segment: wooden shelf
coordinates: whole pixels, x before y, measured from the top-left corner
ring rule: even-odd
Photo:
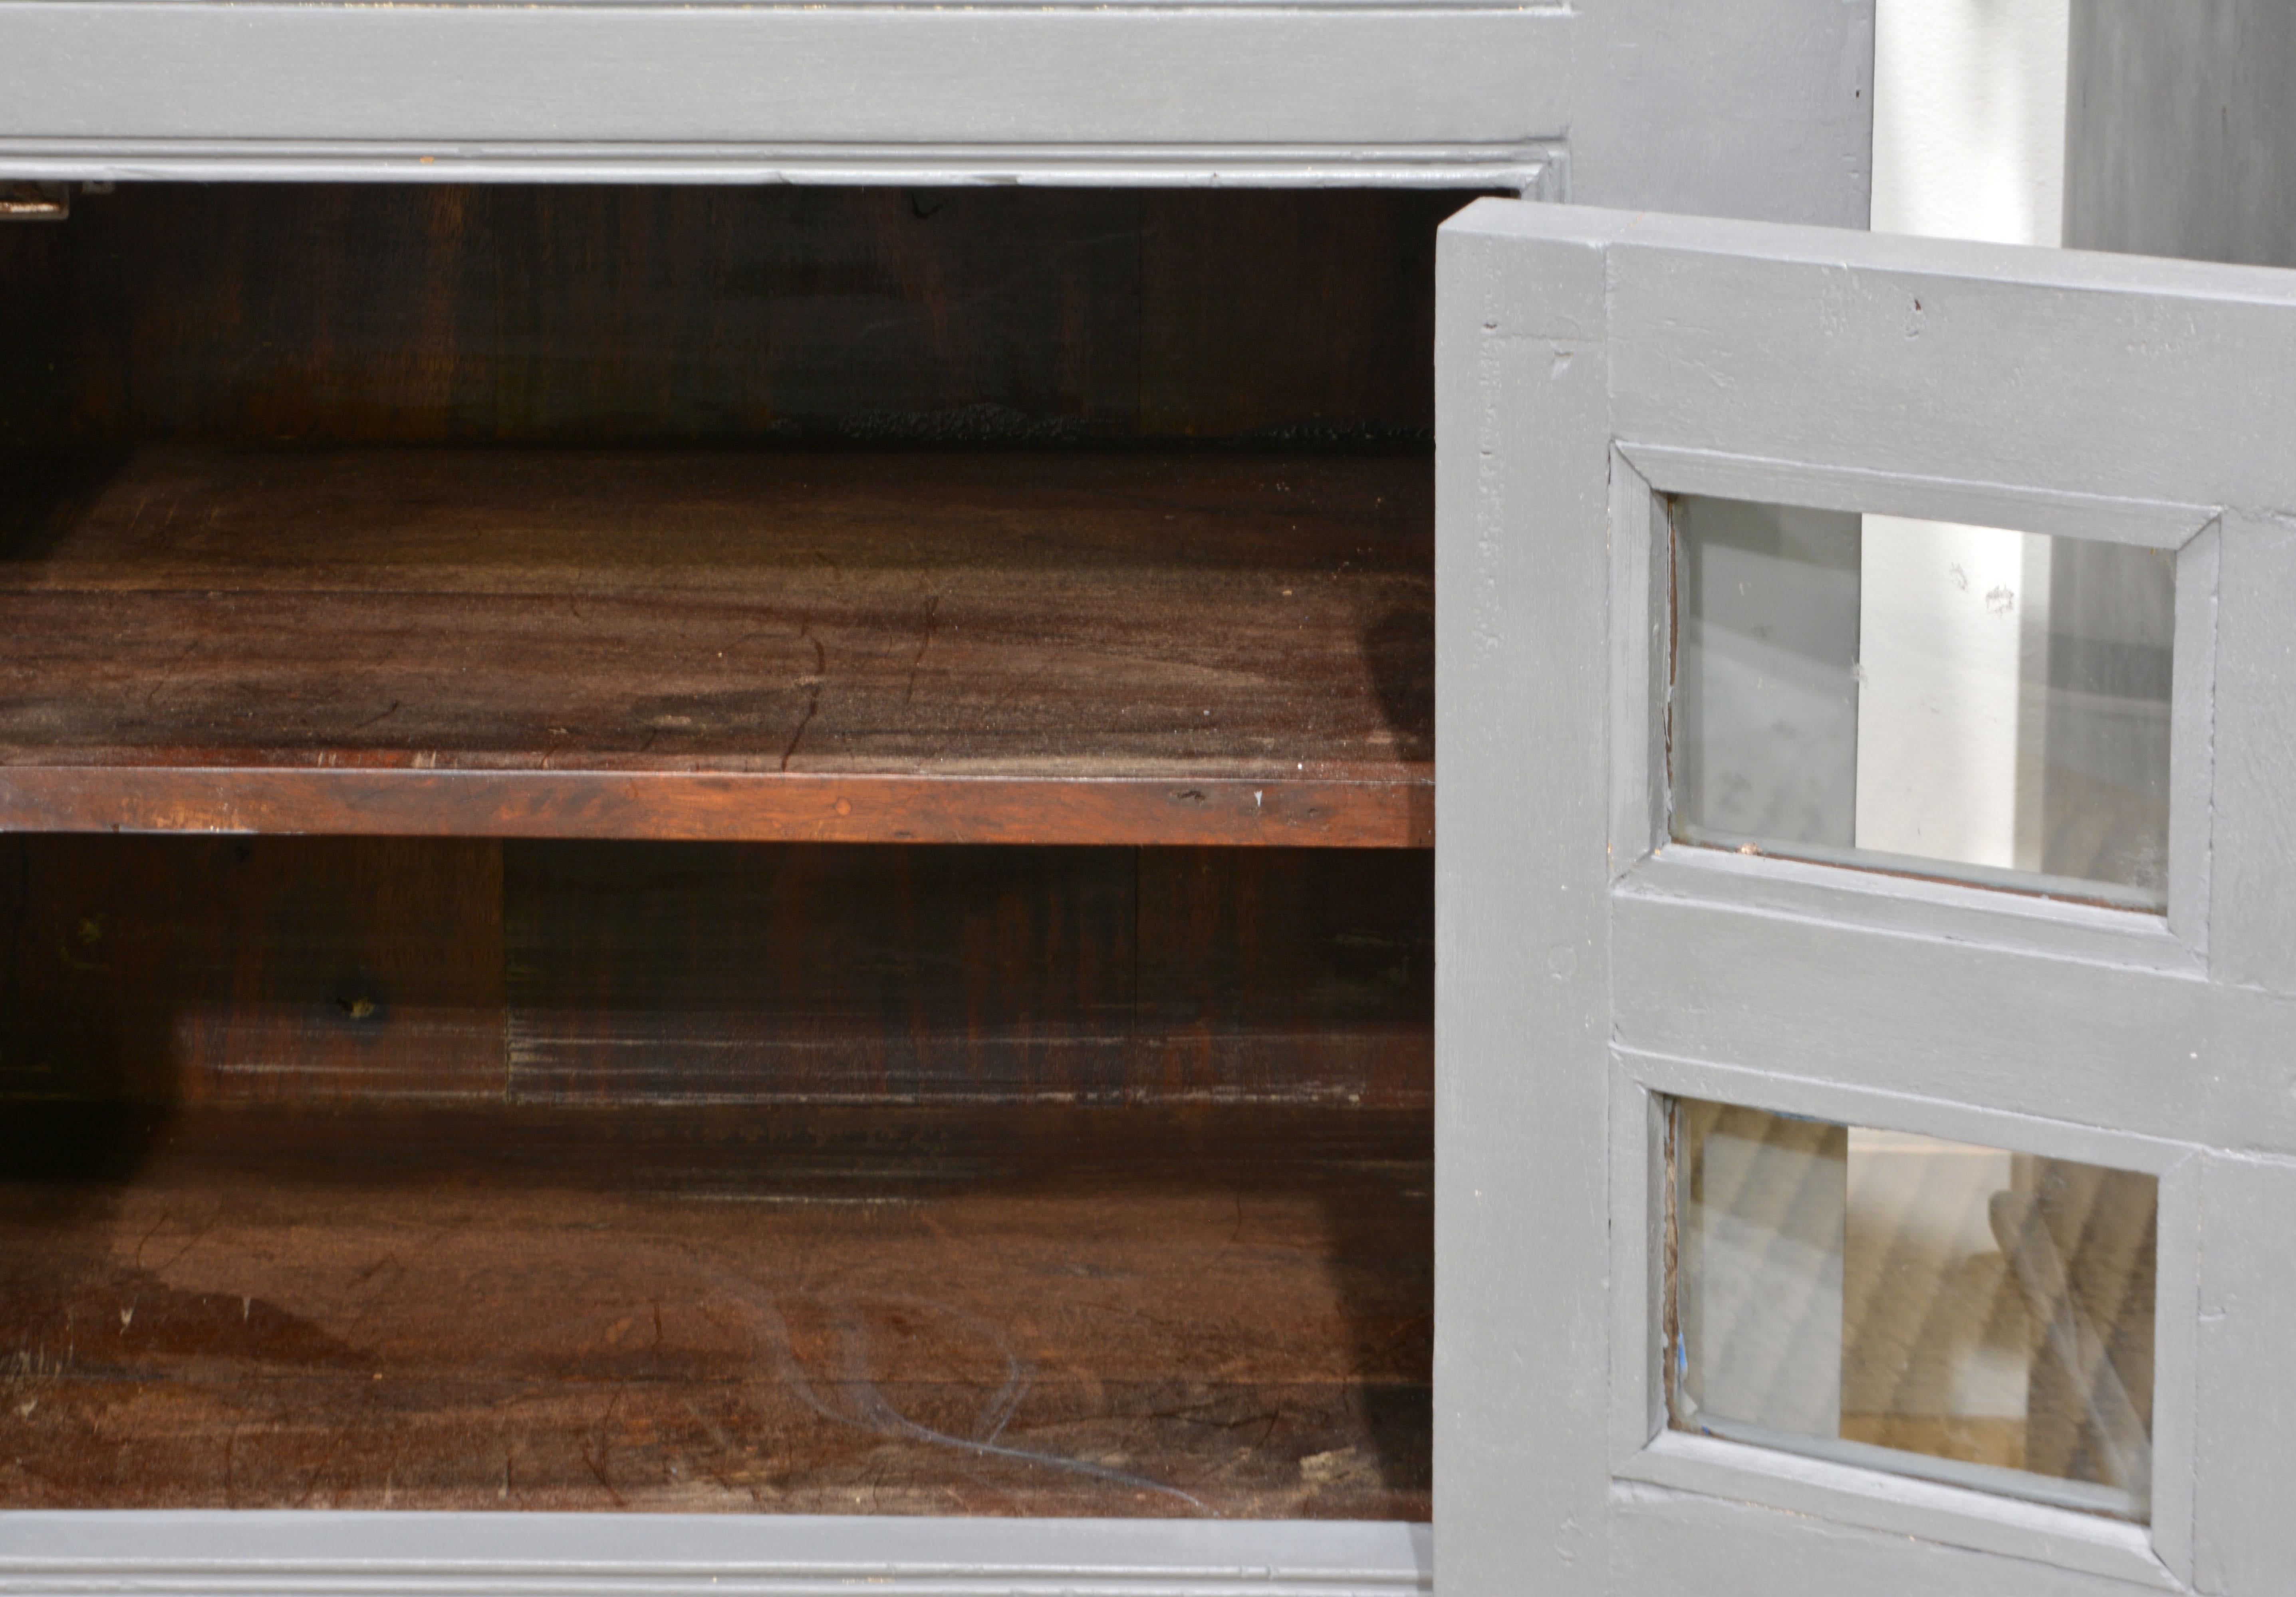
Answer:
[[[261,453],[167,448],[0,516],[15,526],[0,564],[0,828],[643,838],[1426,847],[1432,833],[1431,469],[1423,455],[898,452],[697,454],[420,449]]]
[[[368,1104],[139,1111],[17,1105],[0,1132],[0,1328],[12,1361],[0,1374],[0,1508],[298,1507],[1428,1518],[1432,1241],[1429,1118],[1343,1110],[559,1109],[414,1109]]]

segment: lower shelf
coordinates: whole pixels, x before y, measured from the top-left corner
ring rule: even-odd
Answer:
[[[367,1104],[345,1109],[12,1110],[0,1214],[0,1505],[9,1508],[360,1508],[1405,1519],[1429,1518],[1432,1125],[1423,1113],[1266,1109],[413,1109]]]

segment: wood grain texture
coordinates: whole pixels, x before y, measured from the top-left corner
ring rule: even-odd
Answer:
[[[1308,1111],[758,1111],[385,1110],[204,1110],[141,1126],[90,1118],[10,1121],[11,1169],[31,1142],[54,1181],[0,1182],[1,1501],[12,1507],[340,1507],[1427,1518],[1431,1127],[1424,1118]]]
[[[1431,856],[1424,851],[920,848],[22,835],[0,839],[9,961],[0,1131],[0,1506],[98,1508],[295,1506],[1425,1519],[1428,1513]]]
[[[62,481],[19,511],[0,577],[0,824],[20,828],[1147,843],[1276,841],[1425,846],[1431,831],[1431,497],[1424,455],[781,454],[153,450],[106,474]]]
[[[0,975],[0,1108],[47,1101],[183,1102],[502,1102],[571,1103],[1258,1103],[1423,1110],[1431,1100],[1431,858],[1426,851],[824,846],[45,835],[0,839],[0,950],[12,954]]]
[[[18,838],[14,956],[8,975],[13,1040],[0,1065],[0,1095],[17,1102],[131,1100],[147,1105],[214,1100],[300,1102],[499,1096],[506,1090],[502,856],[499,844],[456,839],[248,839],[62,837]]]
[[[1434,228],[1468,197],[1455,192],[1026,188],[155,183],[85,198],[70,226],[0,232],[0,276],[11,309],[0,354],[0,440],[608,445],[851,439],[1029,442],[1266,432],[1425,436],[1431,425]]]
[[[878,848],[512,843],[505,850],[511,1094],[522,1102],[1266,1102],[1423,1109],[1431,1098],[1431,870],[1425,852],[1271,849]]]
[[[1138,856],[1138,1034],[1144,1044],[1133,1065],[1131,1094],[1152,1101],[1304,1101],[1387,1107],[1421,1107],[1432,1100],[1434,863],[1427,854],[1178,848],[1141,850]]]

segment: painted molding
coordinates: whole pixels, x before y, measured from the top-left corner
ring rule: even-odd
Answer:
[[[317,1597],[417,1593],[428,1597],[554,1597],[575,1593],[812,1597],[832,1593],[917,1592],[944,1597],[1413,1597],[1431,1592],[1431,1534],[1426,1526],[1344,1522],[984,1519],[750,1515],[724,1516],[205,1511],[0,1514],[0,1593],[108,1593]]]
[[[1335,144],[1198,145],[1181,143],[1125,146],[696,143],[653,145],[538,142],[433,145],[401,141],[108,141],[19,138],[0,140],[0,167],[12,177],[37,181],[328,181],[758,184],[955,185],[1320,187],[1422,187],[1505,192],[1538,201],[1567,200],[1568,151],[1560,139],[1496,143],[1356,146]]]

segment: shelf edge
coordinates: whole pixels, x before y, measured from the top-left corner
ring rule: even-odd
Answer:
[[[1433,779],[1426,766],[1396,779],[980,776],[901,774],[598,772],[57,765],[0,769],[0,831],[370,835],[752,841],[1431,848],[1433,842]]]

